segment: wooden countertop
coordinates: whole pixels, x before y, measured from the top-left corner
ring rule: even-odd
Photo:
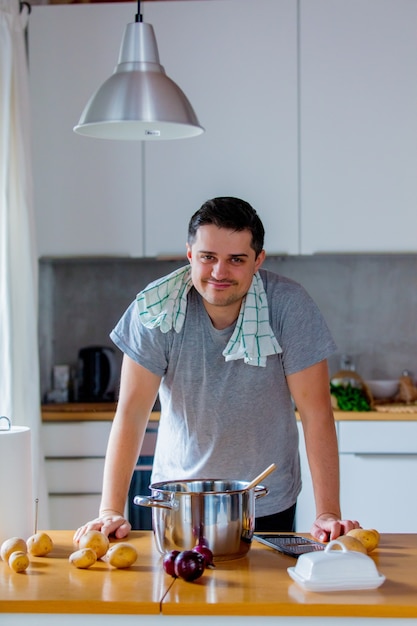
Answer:
[[[72,543],[73,531],[47,531],[54,543],[54,550],[47,557],[31,557],[31,564],[25,573],[18,574],[12,571],[5,562],[0,561],[0,613],[95,613],[118,614],[128,613],[159,614],[161,600],[174,581],[163,572],[159,554],[153,546],[152,534],[148,531],[134,531],[127,540],[135,545],[139,553],[138,561],[128,570],[117,570],[100,561],[88,570],[77,569],[69,563],[68,557],[75,549]]]
[[[49,557],[33,557],[29,569],[24,574],[15,574],[5,562],[0,562],[0,613],[63,613],[197,615],[272,616],[367,617],[417,618],[417,534],[382,534],[380,545],[372,554],[379,571],[386,576],[386,581],[376,590],[319,593],[306,592],[290,579],[286,568],[295,564],[295,559],[283,555],[254,540],[248,555],[241,559],[217,562],[216,569],[207,570],[201,578],[192,583],[173,579],[165,574],[150,531],[133,531],[128,539],[138,548],[139,556],[137,563],[128,570],[114,570],[100,561],[88,570],[78,570],[68,563],[68,557],[72,550],[72,531],[49,531],[56,545]]]
[[[111,421],[115,415],[116,403],[78,403],[52,404],[42,405],[42,422],[53,422],[60,421],[64,422],[75,421]],[[335,421],[417,421],[417,405],[395,405],[391,407],[387,405],[381,405],[377,410],[366,412],[354,412],[334,411]],[[150,421],[159,421],[160,412],[151,412]]]
[[[112,421],[116,408],[116,403],[110,402],[104,402],[102,403],[58,403],[42,405],[41,410],[43,422],[53,422],[60,421],[64,422],[77,421]],[[150,421],[159,421],[159,412],[151,412]]]

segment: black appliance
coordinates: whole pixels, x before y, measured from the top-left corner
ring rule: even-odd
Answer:
[[[78,357],[78,401],[83,402],[102,402],[115,400],[115,391],[117,380],[117,369],[115,353],[112,348],[97,346],[93,346],[80,349]]]
[[[131,524],[133,530],[152,530],[152,508],[138,506],[134,504],[134,497],[137,495],[152,495],[150,489],[152,469],[158,429],[158,422],[149,421],[146,430],[139,457],[133,473],[128,495],[128,519]],[[159,399],[152,410],[160,410]]]

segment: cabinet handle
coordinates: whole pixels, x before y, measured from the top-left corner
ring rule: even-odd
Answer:
[[[417,459],[417,452],[392,452],[394,453],[388,452],[363,452],[361,453],[344,453],[344,455],[349,454],[356,457],[374,457],[381,458],[385,457],[390,458],[402,458],[407,457],[411,458],[415,457]]]

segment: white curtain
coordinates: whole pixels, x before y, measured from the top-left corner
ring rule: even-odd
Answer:
[[[34,229],[29,88],[28,66],[25,43],[25,29],[27,21],[30,17],[28,7],[17,0],[0,0],[0,414],[8,417],[14,426],[27,426],[31,429],[33,474],[33,495],[39,500],[38,515],[38,528],[49,528],[48,503],[41,436],[40,394],[38,350],[38,269]],[[3,475],[7,475],[7,468],[1,468],[1,458],[0,467]]]

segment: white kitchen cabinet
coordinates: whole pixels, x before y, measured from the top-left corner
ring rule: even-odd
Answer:
[[[82,493],[101,494],[104,463],[103,452],[101,457],[97,458],[88,457],[84,458],[77,457],[73,458],[47,458],[45,462],[46,468],[46,476],[49,493],[54,494],[67,494]]]
[[[206,133],[185,141],[146,143],[145,148],[145,175],[146,255],[185,255],[188,220],[205,200],[217,196],[237,196],[251,203],[259,213],[266,229],[266,249],[268,253],[298,253],[297,86],[297,3],[292,0],[212,0],[208,2],[149,2],[144,5],[144,20],[154,25],[161,61],[169,76],[177,82],[188,96]]]
[[[38,256],[95,255],[143,255],[142,146],[140,142],[108,141],[88,138],[75,134],[73,130],[90,96],[111,73],[116,65],[124,28],[128,22],[134,21],[135,3],[57,5],[33,6],[29,22],[29,54],[30,88],[32,116],[34,197],[38,252]]]
[[[109,419],[105,421],[76,421],[72,422],[66,421],[60,421],[44,423],[42,432],[44,453],[46,458],[73,458],[94,457],[99,458],[104,456],[112,423]]]
[[[296,517],[296,531],[303,533],[310,532],[311,528],[316,516],[316,510],[313,487],[312,479],[307,457],[304,435],[301,420],[297,423],[299,435],[299,448],[302,482],[302,490],[297,500]],[[336,422],[336,433],[338,433],[338,422]]]
[[[417,225],[417,117],[416,113],[417,91],[417,2],[408,0],[300,0],[300,173],[301,251],[304,255],[319,252],[415,252]]]
[[[87,521],[96,517],[100,506],[105,455],[112,424],[112,420],[94,421],[60,421],[43,422],[42,429],[46,479],[48,490],[51,528],[58,530],[75,529]],[[139,495],[135,488],[143,489],[142,495],[146,495],[151,472],[159,422],[152,418],[148,424],[137,465],[134,471],[128,500],[125,509],[125,514],[135,528],[150,528],[149,509],[142,510],[131,502],[134,495]]]
[[[411,485],[417,472],[417,421],[336,421],[336,427],[338,438],[340,469],[340,498],[343,519],[358,520],[364,528],[375,528],[380,532],[416,532],[417,504]],[[299,445],[303,487],[297,503],[296,528],[297,532],[309,532],[315,517],[315,508],[313,488],[307,458],[301,422],[298,423],[300,441]]]
[[[296,517],[296,531],[304,533],[309,532],[314,521],[316,508],[315,507],[314,495],[312,481],[307,456],[302,425],[300,421],[297,423],[299,435],[299,449],[302,480],[302,490],[297,500]]]
[[[81,421],[79,422],[52,422],[44,423],[42,432],[45,457],[45,468],[49,499],[50,517],[51,527],[58,530],[65,529],[76,529],[83,523],[97,516],[101,499],[102,481],[104,465],[104,459],[112,421]]]
[[[417,506],[415,495],[414,483],[417,472],[417,421],[372,421],[339,422],[339,444],[341,479],[341,502],[343,517],[351,519],[357,519],[364,528],[375,528],[380,532],[400,532],[405,533],[416,532]]]
[[[95,518],[98,514],[101,498],[101,494],[77,494],[76,495],[68,494],[63,495],[57,494],[49,494],[49,501],[50,523],[52,529],[57,530],[75,530],[84,523]]]
[[[257,0],[189,0],[142,3],[143,18],[154,26],[161,60],[169,76],[179,84],[189,98],[206,132],[192,139],[148,143],[98,140],[76,135],[72,130],[91,94],[114,70],[125,25],[134,19],[135,3],[118,3],[34,6],[29,20],[29,45],[35,210],[39,256],[83,255],[184,256],[189,216],[207,199],[219,195],[235,195],[249,201],[259,212],[266,228],[267,253],[311,254],[318,252],[416,252],[417,210],[417,117],[414,110],[417,99],[417,40],[414,26],[417,22],[417,4],[409,0]]]
[[[151,143],[100,140],[79,136],[72,130],[91,94],[110,74],[115,66],[125,25],[134,20],[136,8],[133,3],[115,3],[56,6],[34,6],[30,21],[29,42],[33,135],[35,206],[39,256],[70,255],[123,255],[144,256],[184,254],[189,216],[207,199],[217,195],[235,195],[250,201],[259,212],[266,226],[268,252],[298,253],[297,108],[297,69],[296,2],[292,0],[216,0],[191,2],[155,2],[142,4],[143,18],[154,26],[161,61],[170,77],[177,82],[189,98],[206,130],[204,135],[191,139]]]

